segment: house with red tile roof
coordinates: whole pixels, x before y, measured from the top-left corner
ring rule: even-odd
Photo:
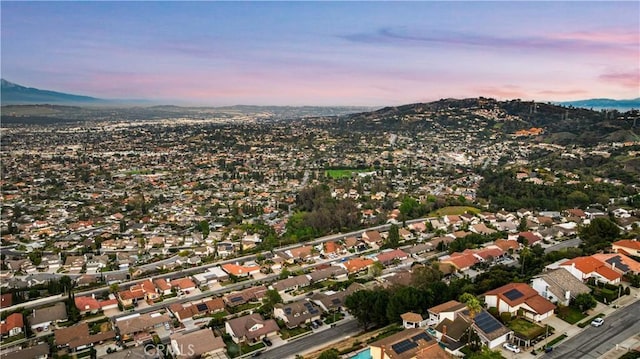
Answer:
[[[195,290],[196,286],[196,284],[189,278],[184,277],[186,278],[181,278],[175,279],[170,282],[171,286],[177,288],[179,291],[186,292]]]
[[[260,272],[260,266],[254,265],[256,266],[244,266],[232,263],[222,264],[221,268],[230,275],[238,277],[245,277],[256,274]]]
[[[558,265],[566,269],[577,278],[583,281],[593,277],[596,281],[612,284],[619,284],[622,277],[622,274],[603,262],[591,256],[587,256],[583,257],[577,257],[563,262]]]
[[[636,275],[640,274],[640,263],[622,253],[598,253],[591,256],[611,266],[611,268],[619,272],[624,275],[629,273]]]
[[[306,261],[312,258],[313,247],[311,246],[302,246],[298,247],[292,248],[284,252],[290,257],[290,258],[293,262],[298,261]]]
[[[158,290],[159,293],[163,295],[167,295],[171,294],[171,286],[167,281],[167,280],[163,278],[153,279],[153,283]]]
[[[5,321],[0,322],[0,334],[3,336],[9,336],[9,337],[17,335],[23,332],[24,322],[22,313],[14,313],[6,317]]]
[[[506,252],[510,250],[517,251],[520,247],[520,243],[519,243],[515,240],[498,239],[494,241],[493,245],[498,247],[504,251]]]
[[[520,237],[524,238],[525,242],[528,246],[531,246],[538,242],[542,240],[543,239],[534,233],[529,231],[525,231],[527,232],[521,232],[517,234],[518,239]]]
[[[499,313],[509,312],[513,315],[517,315],[518,311],[521,309],[525,317],[538,322],[543,320],[552,316],[556,306],[548,300],[539,295],[538,292],[525,283],[511,283],[487,292],[483,294],[485,302],[489,308],[493,307],[497,308]]]
[[[370,266],[374,264],[374,260],[367,258],[354,258],[347,261],[342,264],[347,271],[351,274],[361,272],[359,271],[367,270]]]
[[[394,261],[400,261],[404,260],[408,258],[408,254],[405,252],[399,249],[395,249],[395,250],[388,251],[384,251],[377,255],[376,257],[379,262],[386,266],[390,264]]]
[[[473,252],[476,257],[480,257],[482,262],[492,262],[497,259],[502,257],[506,253],[502,249],[491,246],[475,250]]]
[[[100,303],[94,297],[90,296],[82,296],[80,297],[75,297],[74,302],[76,307],[80,312],[81,315],[86,315],[84,314],[90,313],[94,314],[98,312],[101,308]]]
[[[336,242],[334,241],[328,241],[324,243],[323,248],[323,254],[328,255],[337,255],[342,252],[344,251],[342,246]]]
[[[624,252],[623,254],[635,256],[640,257],[640,241],[634,240],[620,240],[612,243],[612,250],[617,253]]]
[[[457,270],[462,271],[470,269],[473,265],[480,262],[480,260],[474,254],[469,252],[463,253],[454,252],[450,256],[446,257],[442,257],[438,260],[443,264],[448,264],[452,266]]]

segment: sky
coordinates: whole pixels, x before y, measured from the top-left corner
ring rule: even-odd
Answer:
[[[640,97],[640,2],[473,1],[436,2],[37,2],[2,0],[1,5],[1,78],[26,86],[109,99],[149,99],[164,103],[210,105],[319,105],[388,106],[450,98],[485,97],[546,101],[559,101],[596,98],[626,99]]]

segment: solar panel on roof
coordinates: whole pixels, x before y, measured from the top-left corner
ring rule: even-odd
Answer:
[[[421,333],[416,335],[411,338],[414,342],[419,340],[421,339],[425,339],[423,340],[427,341],[431,340],[431,338],[427,333],[423,332]]]
[[[391,346],[394,351],[398,354],[401,354],[418,346],[418,344],[413,342],[409,340],[404,340],[400,342],[395,344]]]
[[[317,311],[319,310],[312,308],[308,311],[312,314],[315,314],[319,312]]]
[[[624,272],[628,272],[630,269],[626,264],[622,263],[621,258],[618,256],[614,256],[605,261],[610,264],[615,264],[615,267]]]
[[[238,302],[243,300],[243,298],[239,296],[237,297],[233,297],[231,298],[231,302],[235,302],[233,303]]]
[[[512,289],[505,293],[504,292],[504,296],[510,300],[515,300],[523,296],[523,294],[519,291],[516,289]]]
[[[198,303],[200,304],[196,304],[196,309],[197,307],[198,311],[202,312],[203,311],[207,311],[208,309],[207,305],[203,303]]]
[[[335,298],[331,300],[332,304],[337,305],[341,303],[341,300],[337,298]]]
[[[474,319],[476,326],[486,333],[490,333],[496,330],[501,328],[502,326],[499,321],[487,312],[483,311],[476,315]]]
[[[285,310],[284,310],[286,315],[291,315],[292,311],[292,309],[290,308],[285,308]]]

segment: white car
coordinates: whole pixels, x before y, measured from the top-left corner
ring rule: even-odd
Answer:
[[[604,319],[602,318],[595,318],[591,323],[592,326],[597,327],[602,326],[604,322]]]
[[[504,343],[503,346],[505,349],[515,353],[520,353],[521,350],[520,349],[518,346],[508,343]]]

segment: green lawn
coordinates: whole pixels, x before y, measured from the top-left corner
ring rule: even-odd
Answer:
[[[448,206],[450,207],[445,207],[437,210],[437,211],[431,213],[430,216],[434,216],[455,215],[461,215],[465,213],[476,214],[480,212],[480,210],[476,208],[468,206]]]
[[[284,328],[280,329],[281,334],[281,338],[285,340],[290,338],[295,337],[304,333],[311,331],[311,329],[306,327],[297,327],[292,329]]]
[[[571,324],[575,324],[585,318],[586,316],[578,310],[572,307],[558,306],[558,312],[557,316],[561,319]]]
[[[369,169],[331,169],[325,171],[326,175],[334,179],[346,178],[350,178],[352,175],[352,173],[367,172],[372,171]]]
[[[543,327],[523,319],[518,318],[513,320],[509,323],[508,327],[521,336],[521,337],[529,339],[533,339],[545,333],[545,327]]]

